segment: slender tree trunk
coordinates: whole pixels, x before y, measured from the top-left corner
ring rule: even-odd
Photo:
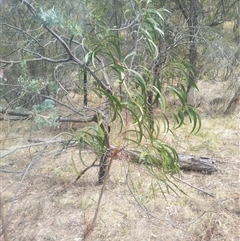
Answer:
[[[84,106],[87,106],[88,104],[88,98],[87,83],[87,72],[85,69],[84,71],[83,85],[84,97]]]
[[[199,0],[191,0],[188,2],[189,1],[175,0],[178,5],[180,9],[188,24],[189,32],[189,60],[191,64],[192,68],[192,70],[189,74],[189,76],[190,80],[196,83],[197,81],[197,65],[198,53],[197,36],[199,28],[199,22],[198,18],[199,10]],[[188,85],[187,96],[187,102],[193,104],[194,104],[194,92],[190,85]]]
[[[235,54],[235,58],[233,64],[237,66],[238,64],[238,62],[240,58],[240,1],[237,3],[236,10],[237,15],[235,20],[234,21],[234,26],[233,30],[234,34],[234,39],[237,46],[237,48]]]
[[[233,29],[234,33],[235,41],[238,47],[239,45],[240,47],[240,1],[239,1],[236,7],[236,11],[237,15],[235,20],[234,23],[234,27]]]
[[[198,11],[199,4],[199,0],[190,0],[190,6],[188,22],[189,32],[189,60],[191,64],[192,68],[192,70],[189,74],[189,76],[190,80],[196,83],[197,81],[197,63],[198,55],[197,36],[199,28],[198,15],[199,9]],[[188,103],[194,103],[194,99],[193,92],[190,85],[188,85],[187,98]]]

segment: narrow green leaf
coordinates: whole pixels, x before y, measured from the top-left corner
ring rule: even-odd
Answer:
[[[70,39],[70,47],[71,49],[72,40],[73,42],[74,35],[72,35]]]
[[[119,61],[122,57],[120,46],[115,42],[114,41],[110,41],[108,42],[114,46],[116,50],[118,55],[118,56]]]
[[[178,98],[180,101],[183,107],[184,105],[185,107],[186,101],[186,99],[183,91],[182,93],[175,88],[170,86],[168,88],[172,90],[172,92],[178,96]]]

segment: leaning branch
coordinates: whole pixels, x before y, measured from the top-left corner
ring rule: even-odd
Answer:
[[[0,113],[5,114],[12,116],[28,117],[31,117],[33,114],[33,112],[27,111],[21,112],[16,110],[4,109],[0,107]]]
[[[4,241],[8,241],[7,232],[5,224],[4,214],[3,210],[4,211],[3,209],[4,207],[3,203],[4,201],[1,195],[1,192],[0,195],[0,219],[2,223],[2,230]]]
[[[177,178],[178,177],[173,176],[174,179],[187,185],[203,193],[212,197],[214,197],[216,196],[208,192],[193,185],[186,182],[181,179]]]
[[[38,58],[25,59],[23,60],[27,62],[40,61],[46,61],[52,63],[60,63],[69,62],[70,60],[69,58],[63,59],[56,59],[56,60],[42,56]],[[14,61],[10,60],[4,60],[0,59],[0,63],[6,64],[9,65],[19,64],[23,61],[22,60],[18,60]]]
[[[60,140],[49,140],[51,141],[47,141],[41,142],[33,143],[26,145],[17,146],[5,152],[0,155],[0,159],[4,158],[4,157],[8,156],[13,153],[21,149],[23,149],[27,148],[41,145],[45,145],[57,143],[67,142],[68,141]]]
[[[103,80],[99,79],[95,73],[83,62],[77,58],[71,50],[67,43],[64,41],[64,37],[61,36],[57,34],[54,30],[49,28],[46,24],[42,24],[42,27],[50,33],[61,45],[65,50],[68,56],[66,59],[54,59],[46,57],[38,53],[34,52],[30,50],[24,49],[24,51],[29,52],[34,55],[38,57],[25,60],[26,62],[39,61],[45,61],[53,63],[59,63],[68,62],[72,61],[78,65],[85,68],[87,72],[89,72],[92,77],[98,82],[102,89],[106,91],[110,94],[112,94],[112,89],[106,73],[105,70],[105,66],[103,62],[100,58],[95,56],[95,57],[99,62],[102,68],[103,68],[103,72],[102,70],[104,76]],[[36,9],[28,1],[22,0],[18,1],[25,5],[30,12],[37,18],[41,20],[41,18],[37,13]],[[18,64],[22,62],[22,60],[17,60],[13,61],[0,59],[0,63],[6,64],[9,65]]]
[[[79,64],[83,65],[80,60],[75,57],[68,46],[62,38],[51,29],[49,28],[44,24],[43,23],[43,27],[53,36],[58,40],[66,51],[69,57],[68,61],[69,60],[72,60],[78,63]],[[36,10],[35,9],[31,4],[24,0],[22,2],[29,10],[34,16],[39,18],[39,17]]]
[[[12,116],[16,117],[12,120],[22,120],[22,117],[29,119],[31,119],[35,116],[37,116],[41,117],[45,119],[48,119],[48,116],[45,116],[29,111],[20,112],[16,110],[6,109],[0,108],[0,112],[1,114],[5,114],[7,116]],[[80,118],[74,118],[70,116],[66,117],[60,117],[62,116],[57,117],[55,121],[58,122],[63,123],[61,122],[76,123],[82,123],[93,122],[97,122],[99,113],[96,111],[97,112],[93,115],[88,116],[84,116]],[[4,120],[3,116],[0,120]],[[11,121],[11,118],[10,119]]]

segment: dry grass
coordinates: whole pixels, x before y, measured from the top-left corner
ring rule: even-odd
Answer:
[[[129,240],[144,241],[150,240],[189,241],[240,241],[239,224],[240,217],[239,172],[240,168],[239,155],[239,117],[229,117],[227,118],[204,118],[202,130],[197,134],[189,135],[190,127],[186,126],[176,131],[175,136],[168,134],[163,134],[160,138],[177,149],[179,153],[185,153],[211,157],[217,159],[218,172],[211,175],[193,172],[181,172],[181,179],[216,196],[214,198],[205,194],[182,183],[176,183],[187,195],[178,191],[178,196],[172,192],[166,193],[164,198],[157,183],[143,167],[120,160],[114,161],[110,172],[110,177],[104,195],[96,227],[87,240],[125,241]],[[71,148],[54,158],[52,153],[58,151],[61,146],[55,145],[44,152],[41,160],[37,160],[23,181],[20,190],[18,186],[22,175],[18,173],[9,173],[1,172],[1,191],[4,203],[5,216],[12,203],[11,217],[7,230],[9,240],[34,240],[38,241],[47,240],[77,241],[82,239],[83,232],[87,225],[92,221],[101,187],[97,185],[97,169],[92,167],[76,184],[72,183],[77,176],[72,163],[73,160],[80,171],[83,167],[78,158],[78,152],[76,148]],[[49,138],[50,134],[56,134],[56,131],[48,132],[39,131],[34,133],[29,130],[30,123],[19,124],[4,123],[1,127],[1,149],[5,150],[16,145],[24,145],[28,144],[27,140],[35,136],[42,138]],[[12,155],[0,160],[0,170],[20,171],[24,170],[35,155],[41,151],[42,146],[17,151]],[[84,157],[89,164],[94,160],[94,155],[86,150]]]

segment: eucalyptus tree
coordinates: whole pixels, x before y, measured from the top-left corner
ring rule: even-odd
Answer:
[[[201,30],[201,36],[204,41],[205,45],[204,50],[200,52],[202,57],[199,58],[200,66],[198,67],[202,67],[204,63],[203,58],[205,58],[205,66],[209,66],[208,70],[203,71],[211,73],[214,69],[215,71],[214,76],[226,80],[236,79],[237,70],[239,65],[239,58],[237,55],[239,51],[238,44],[238,40],[237,33],[239,33],[239,24],[238,26],[239,18],[239,1],[234,0],[226,1],[215,0],[210,2],[206,1],[201,2],[200,16]],[[210,55],[211,60],[206,56],[207,52],[209,57]]]
[[[196,87],[189,77],[189,72],[194,72],[189,65],[175,58],[164,59],[165,66],[161,76],[155,71],[162,55],[167,55],[168,48],[162,49],[159,42],[166,44],[168,40],[165,34],[166,18],[172,13],[162,8],[157,8],[154,1],[90,1],[57,1],[30,1],[21,0],[3,3],[1,7],[4,13],[1,17],[2,33],[2,44],[6,46],[0,57],[1,68],[10,76],[12,69],[19,68],[17,83],[20,93],[19,98],[24,98],[28,93],[31,97],[37,95],[47,100],[41,104],[52,102],[61,107],[61,113],[55,117],[54,122],[96,122],[96,126],[83,128],[75,136],[79,143],[79,158],[84,162],[81,151],[87,144],[100,159],[99,170],[99,183],[103,183],[109,163],[113,155],[129,146],[140,150],[139,161],[145,160],[145,165],[152,174],[165,182],[166,175],[178,172],[178,154],[172,147],[165,144],[161,139],[161,132],[173,131],[184,124],[187,117],[193,125],[193,130],[199,130],[201,124],[199,115],[193,107],[187,103],[187,91],[190,86]],[[97,96],[99,105],[87,105],[86,98],[84,103],[76,102],[69,94],[73,91],[81,97],[83,89]],[[43,76],[31,78],[30,69],[36,63],[41,63],[45,67]],[[115,147],[111,135],[111,129],[117,126],[121,139],[121,146]],[[13,105],[11,100],[1,112],[7,113],[8,109],[22,104],[16,99]],[[154,114],[153,108],[156,103],[159,110],[158,115]],[[175,100],[170,106],[166,99],[171,97]],[[33,116],[40,118],[36,106]],[[19,24],[23,21],[20,17],[19,12],[23,14],[24,25]],[[10,16],[14,14],[17,19],[13,22]],[[8,81],[2,82],[2,86],[8,85]],[[6,96],[7,92],[3,92],[1,96]],[[164,81],[171,78],[171,82]],[[170,93],[167,97],[166,90]]]
[[[239,1],[234,0],[228,1],[215,0],[209,1],[187,0],[177,0],[173,1],[153,1],[156,7],[160,7],[168,9],[171,13],[165,16],[164,29],[165,35],[164,39],[160,38],[158,42],[159,55],[155,63],[155,73],[159,75],[165,75],[164,69],[168,64],[168,59],[176,60],[180,58],[184,61],[186,65],[191,64],[191,69],[189,72],[189,80],[197,83],[198,78],[210,78],[233,79],[237,76],[228,76],[234,73],[233,69],[236,69],[239,62],[237,55],[238,49],[236,45],[238,40],[237,34],[239,29],[238,21],[239,17],[238,11],[239,7]],[[192,89],[189,85],[188,90],[188,100],[190,104],[195,102]],[[224,26],[225,23],[234,24],[232,31],[225,31]]]

